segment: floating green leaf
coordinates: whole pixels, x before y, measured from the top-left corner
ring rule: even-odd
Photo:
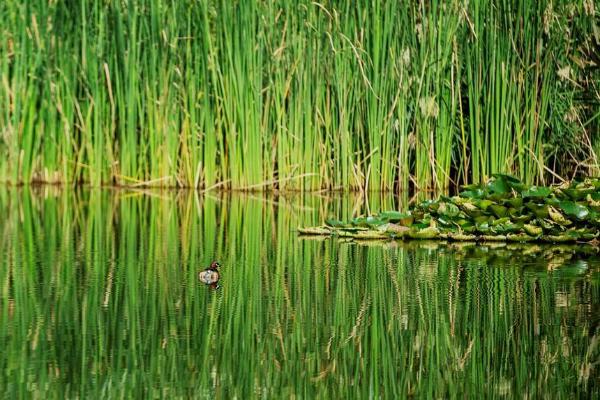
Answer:
[[[513,198],[507,199],[504,201],[505,205],[509,205],[510,207],[517,208],[517,209],[523,206],[523,198],[519,197],[515,197]]]
[[[571,242],[576,241],[578,237],[576,236],[566,234],[563,234],[559,235],[552,235],[544,236],[545,241],[556,242]]]
[[[458,233],[452,233],[448,235],[448,239],[459,241],[473,241],[477,240],[477,236],[472,234]]]
[[[590,188],[567,188],[561,189],[562,192],[566,194],[569,198],[576,201],[584,199],[588,194],[592,194],[597,190],[593,187]]]
[[[439,204],[439,206],[438,211],[437,209],[438,214],[451,218],[452,218],[456,217],[459,213],[459,208],[455,205],[451,203],[443,202]]]
[[[436,238],[439,236],[440,232],[438,228],[434,227],[429,227],[427,228],[415,231],[411,231],[407,234],[412,238],[417,239],[431,239]]]
[[[590,212],[588,208],[580,204],[568,200],[566,201],[561,201],[559,205],[561,209],[567,216],[581,220],[585,220],[589,216]]]
[[[564,215],[553,207],[549,207],[548,209],[550,217],[554,222],[560,225],[565,226],[569,225],[572,223],[568,219],[564,217]]]
[[[531,241],[536,240],[536,237],[533,237],[525,233],[513,233],[507,235],[507,240],[514,242],[527,242]]]
[[[543,230],[541,227],[529,224],[524,224],[523,227],[526,233],[532,236],[539,236],[543,234]]]
[[[544,198],[548,196],[552,193],[552,188],[550,187],[546,187],[532,186],[527,189],[523,190],[521,194],[523,198],[543,199]]]
[[[492,212],[493,214],[499,218],[506,217],[507,213],[508,215],[507,209],[506,207],[498,205],[491,205],[488,207]]]
[[[352,224],[356,226],[368,226],[367,219],[364,217],[357,217],[352,220]]]
[[[325,224],[328,226],[333,227],[342,227],[347,225],[347,224],[339,220],[338,220],[330,218],[325,220]]]
[[[374,231],[359,231],[361,232],[356,232],[352,237],[356,239],[384,239],[389,238],[384,232]]]
[[[464,191],[460,193],[460,196],[466,198],[475,199],[479,199],[484,197],[485,196],[485,192],[480,188],[476,188],[476,189]]]
[[[382,225],[378,227],[378,230],[399,235],[403,235],[410,231],[410,228],[392,223],[388,223]]]
[[[501,224],[493,226],[493,232],[501,234],[513,233],[517,232],[522,229],[522,224],[517,224],[510,222],[512,221],[508,221]]]
[[[487,199],[484,199],[480,200],[475,203],[477,207],[481,208],[480,209],[485,211],[490,205],[494,205],[495,203],[492,201]]]
[[[496,173],[492,174],[492,176],[497,179],[501,179],[510,184],[518,184],[522,182],[517,178],[511,175],[499,173]]]
[[[480,216],[473,219],[474,222],[478,225],[489,222],[491,219],[492,221],[492,217],[487,216],[483,215],[484,216]]]
[[[487,187],[490,192],[490,193],[497,194],[506,194],[510,192],[510,187],[507,183],[505,179],[502,177],[501,178],[495,179],[491,181],[487,184]]]
[[[387,222],[387,220],[382,219],[378,216],[370,216],[366,218],[366,222],[369,227],[375,228]]]
[[[506,217],[502,218],[500,218],[493,221],[491,221],[490,225],[493,226],[501,225],[502,224],[506,223],[510,221],[510,218]]]
[[[403,219],[411,217],[410,211],[409,213],[405,213],[397,211],[384,211],[379,214],[379,218],[385,219],[390,222],[398,222],[402,220]]]
[[[533,211],[537,218],[547,218],[549,215],[548,206],[544,204],[538,204],[530,201],[524,205],[529,209]]]
[[[326,227],[298,227],[297,230],[300,234],[309,235],[329,235],[331,234],[331,230]]]
[[[512,221],[518,223],[522,223],[530,221],[534,216],[533,216],[529,214],[524,214],[516,216],[511,216]]]

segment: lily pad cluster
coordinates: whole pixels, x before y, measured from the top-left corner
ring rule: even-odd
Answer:
[[[600,179],[589,178],[582,181],[576,181],[557,186],[530,186],[509,175],[497,174],[486,184],[468,185],[456,196],[442,196],[438,199],[421,202],[405,212],[389,211],[370,216],[355,218],[347,222],[328,218],[323,226],[298,228],[301,234],[346,236],[361,239],[446,239],[464,241],[513,241],[517,242],[540,241],[553,242],[596,241],[600,231]]]

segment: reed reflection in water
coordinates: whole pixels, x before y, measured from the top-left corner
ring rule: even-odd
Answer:
[[[598,396],[600,256],[594,247],[421,242],[349,243],[334,239],[303,239],[294,232],[295,226],[318,224],[329,215],[343,219],[367,211],[367,205],[359,198],[331,198],[313,195],[282,196],[197,194],[192,192],[131,192],[110,190],[70,191],[50,188],[34,189],[0,190],[0,280],[2,293],[0,307],[0,386],[7,398],[36,397],[119,397],[123,396],[225,398],[324,398],[497,396],[530,397]],[[220,290],[211,290],[198,282],[196,273],[215,260],[222,262]],[[374,212],[399,206],[396,198],[372,198],[368,210]]]

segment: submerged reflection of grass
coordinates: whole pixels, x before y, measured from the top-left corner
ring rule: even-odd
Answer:
[[[566,246],[422,242],[344,243],[331,239],[318,241],[299,239],[291,227],[318,222],[326,214],[351,215],[357,202],[322,197],[272,198],[265,202],[260,196],[195,196],[191,193],[65,192],[30,193],[26,190],[0,191],[0,233],[0,278],[2,294],[0,307],[1,385],[9,397],[56,394],[102,397],[112,396],[277,397],[395,397],[516,396],[589,396],[597,393],[599,262],[595,248]],[[222,262],[223,287],[212,292],[196,283],[196,272],[215,258]]]

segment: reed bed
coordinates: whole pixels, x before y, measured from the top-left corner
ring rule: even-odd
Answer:
[[[478,183],[495,173],[512,173],[528,183],[550,183],[558,177],[598,173],[597,154],[600,144],[600,72],[598,55],[600,7],[592,0],[397,2],[279,0],[267,1],[199,1],[133,0],[64,2],[31,0],[1,2],[0,16],[0,180],[14,184],[44,182],[69,184],[163,186],[257,190],[374,190],[443,189],[459,184]]]
[[[7,397],[138,397],[251,398],[294,397],[319,398],[384,398],[523,397],[598,397],[598,360],[599,254],[564,245],[544,246],[411,243],[349,245],[330,240],[299,240],[289,226],[315,223],[330,213],[349,218],[362,204],[312,196],[294,198],[219,196],[95,191],[58,191],[51,187],[36,192],[26,189],[0,190],[0,234],[0,276],[2,295],[0,301],[0,386]],[[213,291],[197,283],[196,272],[215,258],[224,264],[220,291]],[[373,209],[389,209],[389,204],[372,203]]]

